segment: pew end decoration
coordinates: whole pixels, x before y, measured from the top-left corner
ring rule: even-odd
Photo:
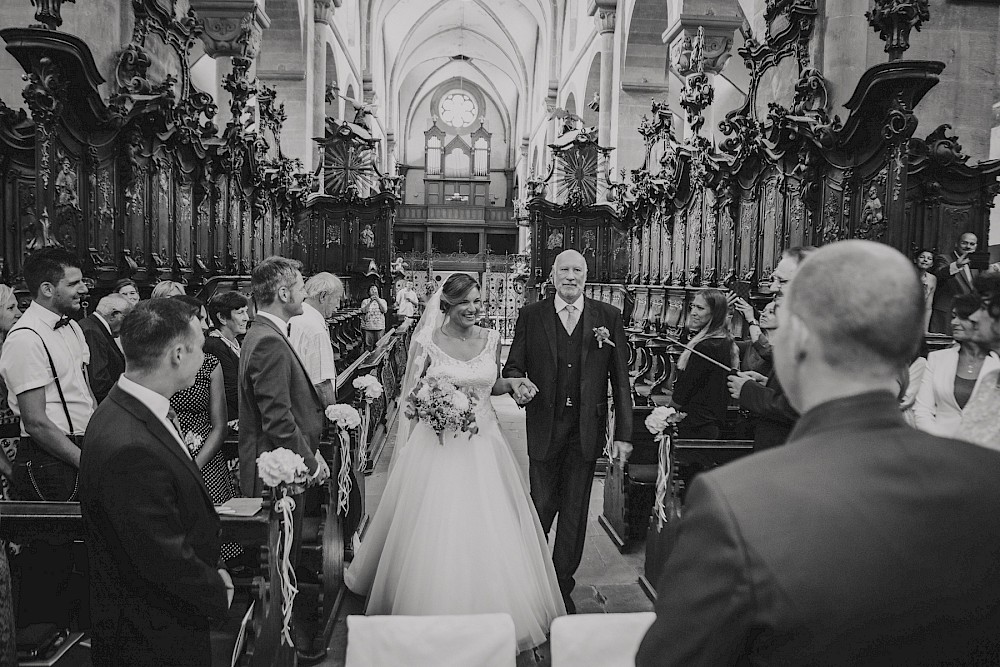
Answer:
[[[661,406],[656,408],[645,418],[645,426],[658,442],[659,448],[656,486],[653,513],[657,520],[657,527],[662,528],[663,523],[667,520],[666,507],[666,499],[670,477],[670,454],[671,440],[676,434],[677,424],[686,417],[686,413],[681,413],[671,407]]]
[[[422,421],[434,430],[442,447],[444,443],[444,431],[450,431],[468,433],[470,438],[479,431],[475,416],[476,399],[464,390],[445,380],[433,377],[424,377],[417,382],[407,398],[404,413],[407,419]]]
[[[325,413],[328,420],[334,425],[340,444],[340,467],[337,478],[338,484],[338,490],[337,513],[346,518],[349,510],[349,500],[352,483],[350,474],[351,466],[350,430],[357,428],[362,424],[362,418],[357,409],[350,405],[344,404],[336,404],[327,407]]]
[[[275,508],[282,516],[282,527],[278,552],[279,565],[278,570],[279,584],[282,600],[283,623],[281,633],[281,643],[294,646],[290,633],[290,624],[294,598],[298,592],[296,575],[291,563],[291,558],[294,526],[293,521],[295,502],[291,496],[304,492],[309,476],[308,469],[301,455],[284,448],[279,448],[261,454],[256,460],[258,474],[266,485],[275,489]]]
[[[364,471],[368,461],[368,439],[370,431],[372,404],[384,394],[384,387],[374,375],[367,374],[355,378],[352,383],[359,401],[363,406],[361,413],[361,422],[359,432],[358,463],[358,469]]]

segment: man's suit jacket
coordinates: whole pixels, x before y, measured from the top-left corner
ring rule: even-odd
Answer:
[[[576,326],[582,326],[583,341],[580,364],[581,371],[580,428],[582,453],[586,460],[595,460],[604,448],[608,408],[607,386],[610,379],[615,407],[615,440],[631,441],[632,435],[632,406],[627,364],[627,345],[620,311],[613,306],[585,297],[583,316]],[[557,376],[556,326],[560,324],[555,315],[554,298],[550,297],[522,308],[517,319],[514,336],[503,372],[504,377],[528,377],[538,388],[538,394],[526,406],[528,452],[530,459],[545,460],[555,453],[550,451],[554,419]],[[599,347],[593,329],[606,326],[614,344]]]
[[[921,430],[944,437],[955,437],[958,433],[962,420],[963,410],[957,403],[954,391],[959,355],[959,346],[929,353],[914,407],[915,426]],[[985,357],[974,387],[973,394],[983,379],[1000,368],[1000,360],[994,352]]]
[[[209,617],[225,617],[228,607],[225,586],[217,570],[220,548],[220,521],[197,467],[162,422],[137,399],[116,385],[96,411],[88,427],[82,450],[79,478],[81,507],[89,559],[94,664],[148,665],[173,664],[206,664],[210,663]]]
[[[322,432],[324,415],[322,402],[287,338],[269,319],[257,317],[248,331],[241,347],[239,381],[239,452],[241,489],[248,496],[261,496],[264,484],[257,474],[256,459],[262,452],[285,448],[302,456],[312,473],[318,465],[314,455]]]
[[[102,402],[125,370],[125,360],[122,352],[108,329],[93,313],[79,322],[90,350],[90,363],[88,367],[88,375],[91,388],[98,403]]]
[[[939,438],[907,427],[892,392],[877,391],[828,402],[803,414],[786,446],[748,457],[695,477],[688,493],[675,544],[657,587],[656,618],[637,652],[636,666],[757,664],[862,665],[995,664],[1000,653],[1000,487],[1000,453],[965,442]]]
[[[772,369],[765,386],[751,380],[743,384],[739,398],[740,407],[751,412],[754,419],[754,451],[761,451],[783,444],[787,439],[799,416],[797,412],[789,403],[780,384],[776,372]]]
[[[972,282],[966,277],[964,270],[952,275],[950,265],[957,260],[958,255],[953,251],[950,255],[940,254],[936,256],[932,272],[937,278],[937,282],[932,305],[932,310],[944,312],[950,321],[953,300],[957,295],[973,292]],[[970,268],[970,274],[973,281],[979,274],[980,270]]]

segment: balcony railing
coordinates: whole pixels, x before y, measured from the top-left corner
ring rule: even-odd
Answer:
[[[405,204],[400,206],[397,212],[397,223],[447,222],[452,221],[499,223],[513,223],[513,210],[509,208],[461,205],[421,205]]]

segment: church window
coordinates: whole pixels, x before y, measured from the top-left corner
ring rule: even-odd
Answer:
[[[473,124],[479,115],[478,105],[473,97],[464,91],[454,91],[442,97],[439,106],[439,115],[444,122],[456,128],[464,128]]]

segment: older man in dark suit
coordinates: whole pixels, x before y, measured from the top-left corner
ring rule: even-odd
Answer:
[[[505,377],[528,377],[537,388],[537,394],[515,397],[521,404],[526,402],[530,492],[544,532],[548,533],[555,518],[559,517],[552,558],[567,611],[576,612],[571,593],[575,585],[574,574],[581,561],[585,540],[588,508],[596,462],[606,442],[609,380],[615,407],[614,445],[624,458],[631,451],[632,417],[631,393],[627,370],[627,347],[620,310],[612,306],[583,296],[588,271],[584,257],[573,249],[557,255],[550,275],[557,294],[521,309],[516,323],[514,337],[503,373]]]
[[[89,558],[92,617],[92,661],[95,667],[126,665],[130,667],[210,665],[209,618],[225,616],[232,599],[233,584],[225,570],[218,570],[220,521],[200,473],[180,435],[168,397],[192,385],[203,360],[203,338],[196,310],[178,300],[158,299],[141,303],[125,320],[122,333],[127,369],[94,414],[82,447],[79,488]]]
[[[120,294],[108,294],[100,300],[94,313],[83,319],[80,324],[90,351],[90,363],[88,367],[88,377],[91,388],[98,403],[102,403],[125,369],[125,358],[115,339],[119,334],[124,318],[132,310],[132,303]]]
[[[978,249],[978,237],[973,233],[967,232],[960,235],[952,253],[937,255],[932,271],[938,281],[934,294],[931,317],[929,328],[931,332],[951,334],[952,303],[957,295],[972,293],[973,283],[981,271],[971,267],[971,256]]]
[[[775,360],[788,400],[802,415],[785,446],[746,458],[697,477],[689,490],[675,548],[667,560],[658,587],[657,618],[643,640],[635,661],[641,667],[665,665],[801,664],[844,665],[994,664],[1000,654],[1000,513],[1000,453],[967,443],[924,434],[905,425],[896,400],[898,371],[906,367],[922,335],[923,296],[915,272],[906,257],[887,246],[865,241],[845,241],[822,248],[802,263],[779,310]]]

